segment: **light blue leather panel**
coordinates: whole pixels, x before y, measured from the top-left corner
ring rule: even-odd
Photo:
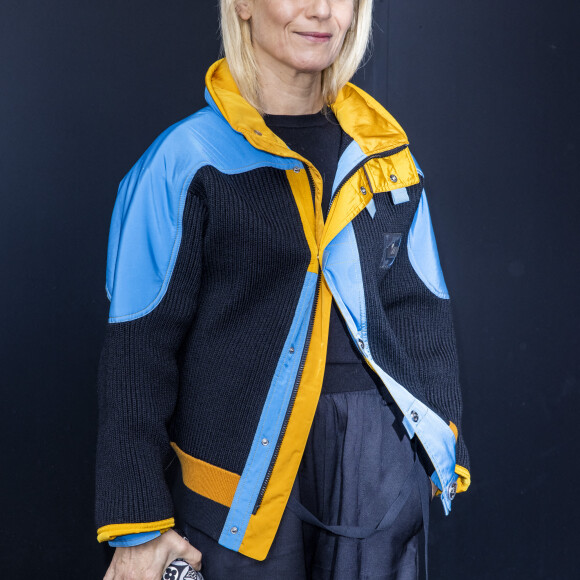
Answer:
[[[332,198],[335,194],[338,187],[345,178],[352,170],[352,169],[367,158],[358,144],[354,141],[352,141],[342,154],[339,160],[332,189]]]
[[[452,499],[449,495],[449,488],[458,478],[455,472],[455,447],[456,443],[454,434],[450,427],[435,413],[429,409],[426,405],[414,397],[402,386],[373,361],[371,366],[380,377],[404,415],[403,423],[410,437],[416,434],[423,445],[432,462],[441,485],[437,485],[442,491],[441,498],[446,515],[450,512]]]
[[[391,195],[393,204],[398,205],[398,204],[410,201],[410,199],[406,188],[400,188],[391,191]]]
[[[274,156],[256,149],[240,134],[234,131],[217,110],[210,99],[210,106],[174,125],[159,136],[121,182],[113,213],[110,231],[107,264],[107,293],[111,301],[109,322],[114,323],[137,319],[151,312],[163,298],[169,284],[180,246],[182,230],[182,219],[188,188],[197,171],[205,165],[211,165],[223,173],[234,174],[265,166],[288,170],[298,165],[296,160]]]
[[[328,244],[323,257],[323,274],[335,301],[359,350],[377,373],[404,415],[403,423],[411,439],[416,434],[422,443],[434,466],[443,491],[441,497],[446,515],[450,511],[452,498],[449,494],[450,487],[457,479],[455,472],[455,437],[453,432],[443,419],[416,398],[377,364],[374,360],[368,344],[366,306],[359,255],[352,223],[350,223]]]
[[[356,341],[361,340],[367,345],[366,327],[367,329],[366,312],[362,276],[359,253],[352,223],[350,223],[337,234],[324,251],[322,265],[323,273],[335,301],[347,323],[348,327],[357,329]]]
[[[160,536],[162,532],[158,531],[148,532],[138,533],[120,536],[108,542],[110,546],[115,547],[132,547],[146,543]]]
[[[305,345],[315,297],[318,275],[312,272],[307,272],[292,324],[277,365],[247,461],[243,471],[219,541],[221,545],[238,552],[244,537],[250,518],[269,467],[280,435],[283,423],[291,398]]]
[[[425,191],[423,191],[421,198],[412,223],[408,236],[407,248],[409,259],[416,273],[430,291],[441,299],[449,299],[449,294],[446,286],[441,268],[434,234],[433,230]]]

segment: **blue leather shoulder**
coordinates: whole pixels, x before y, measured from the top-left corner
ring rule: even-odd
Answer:
[[[449,294],[446,286],[441,268],[425,190],[422,195],[409,232],[407,247],[409,259],[416,273],[430,291],[441,299],[449,299]]]
[[[121,182],[113,213],[109,236],[106,289],[111,302],[109,322],[114,323],[135,320],[151,312],[161,301],[168,287],[180,247],[182,228],[182,218],[188,189],[198,169],[209,164],[224,173],[234,174],[265,166],[289,170],[297,164],[295,160],[275,156],[254,148],[243,136],[232,129],[211,101],[209,106],[169,128],[159,136]]]

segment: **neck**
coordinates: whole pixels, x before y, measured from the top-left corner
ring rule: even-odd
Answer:
[[[311,114],[319,112],[324,104],[322,96],[321,72],[310,73],[284,68],[278,63],[263,62],[263,59],[258,59],[259,77],[261,104],[266,114],[279,115],[296,115]]]

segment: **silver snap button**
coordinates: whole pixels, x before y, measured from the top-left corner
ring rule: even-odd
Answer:
[[[417,412],[415,411],[411,411],[411,415],[412,421],[416,423],[417,422],[419,421],[419,416]]]
[[[301,168],[297,166],[293,168],[293,171],[296,173],[300,173],[301,169]]]
[[[363,340],[361,339],[359,339],[358,342],[361,349],[364,350],[365,348],[365,344]]]
[[[264,446],[268,446],[269,444],[269,440],[267,438],[263,438],[261,442],[262,445]]]
[[[262,133],[258,130],[254,130],[254,133],[259,136],[262,136]]]
[[[239,530],[238,531],[238,527],[232,527],[230,531],[231,531],[232,534],[237,534]]]
[[[291,354],[293,354],[295,351],[294,347],[290,347],[289,352]]]
[[[390,176],[390,180],[394,183],[396,183],[398,180],[397,176],[393,174],[391,175]]]
[[[450,484],[448,488],[448,493],[450,500],[453,500],[455,497],[457,493],[457,483],[455,482],[451,484]]]
[[[365,187],[361,187],[360,190],[363,195],[366,195],[367,191]]]

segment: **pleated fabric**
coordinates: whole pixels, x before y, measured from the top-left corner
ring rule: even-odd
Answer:
[[[324,524],[354,527],[376,527],[400,492],[414,461],[414,449],[397,415],[400,413],[394,404],[385,402],[376,389],[337,393],[325,393],[321,397],[298,478],[300,502]],[[418,579],[419,537],[423,519],[418,485],[430,485],[426,473],[421,469],[406,504],[391,528],[377,532],[365,539],[342,537],[311,525],[303,525],[303,537],[308,577],[319,580],[350,579],[414,580]]]

